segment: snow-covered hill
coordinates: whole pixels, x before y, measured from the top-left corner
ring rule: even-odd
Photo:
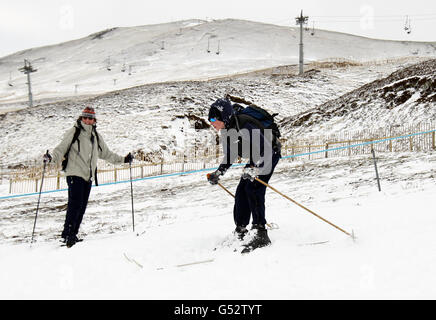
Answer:
[[[436,58],[396,71],[386,78],[376,80],[344,95],[336,99],[331,100],[314,108],[293,116],[283,119],[282,124],[285,131],[297,136],[308,136],[313,132],[335,133],[343,131],[354,131],[372,128],[395,126],[401,126],[407,124],[415,124],[436,119]]]
[[[93,95],[149,83],[186,80],[201,80],[276,66],[294,64],[298,62],[299,29],[248,21],[228,19],[211,21],[191,20],[162,24],[123,28],[113,28],[96,33],[84,38],[55,45],[25,50],[0,58],[0,103],[12,103],[20,102],[18,106],[25,105],[27,98],[26,77],[17,70],[23,66],[23,59],[29,60],[38,71],[32,74],[32,80],[34,99],[44,101],[83,95]],[[341,33],[318,30],[313,37],[305,31],[305,61],[311,61],[335,57],[364,61],[404,56],[434,56],[436,52],[436,43],[375,40]]]

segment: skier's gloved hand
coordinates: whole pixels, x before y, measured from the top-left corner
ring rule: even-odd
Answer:
[[[43,162],[45,163],[49,162],[47,163],[50,163],[52,159],[52,157],[49,153],[48,150],[43,156]]]
[[[133,157],[131,153],[130,152],[125,156],[124,161],[124,163],[131,163],[133,161]]]
[[[247,167],[245,168],[244,168],[242,176],[243,179],[247,179],[251,181],[252,182],[258,177],[259,173],[259,169],[256,167]]]
[[[210,184],[214,185],[218,184],[219,178],[222,174],[223,176],[223,172],[219,170],[216,170],[216,171],[212,173],[207,175],[207,178]]]

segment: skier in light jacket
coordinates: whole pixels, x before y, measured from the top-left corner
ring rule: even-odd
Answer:
[[[93,180],[98,186],[97,177],[97,159],[103,159],[113,164],[129,163],[134,159],[130,153],[123,157],[109,150],[101,135],[96,130],[96,118],[94,109],[91,107],[86,107],[72,128],[67,131],[59,145],[53,149],[53,151],[44,155],[44,159],[49,162],[58,163],[63,161],[64,157],[68,161],[64,169],[68,186],[68,206],[63,230],[61,236],[66,243],[67,247],[73,246],[76,242],[81,241],[77,236],[83,216],[86,210],[90,192]],[[74,140],[76,131],[79,135]]]

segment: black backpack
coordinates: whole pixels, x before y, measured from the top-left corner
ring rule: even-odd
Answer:
[[[274,117],[278,115],[276,112],[272,115],[264,109],[252,104],[247,107],[243,108],[238,107],[239,111],[235,113],[240,119],[244,119],[244,116],[247,116],[253,118],[258,121],[251,121],[256,123],[261,129],[272,129],[273,134],[276,138],[280,138],[281,136],[278,126],[275,122]]]
[[[274,118],[279,114],[277,113],[271,114],[264,109],[256,105],[251,102],[239,97],[233,96],[229,94],[226,94],[225,99],[231,102],[235,102],[233,105],[233,114],[238,117],[235,117],[236,123],[239,131],[239,125],[238,120],[246,121],[250,121],[255,124],[261,129],[271,129],[275,138],[278,140],[281,136],[278,126],[275,122]],[[245,108],[238,103],[240,103],[247,105]]]
[[[281,144],[279,139],[281,136],[278,126],[275,122],[274,117],[278,115],[278,113],[271,114],[264,109],[252,103],[241,98],[236,97],[228,95],[226,95],[225,100],[226,98],[229,102],[234,101],[233,108],[234,121],[239,132],[241,126],[243,126],[247,121],[252,123],[262,130],[265,129],[271,129],[273,134],[272,146],[275,151],[280,152]],[[245,108],[237,103],[243,103],[249,106],[245,107]],[[239,145],[239,154],[241,157],[241,145]]]

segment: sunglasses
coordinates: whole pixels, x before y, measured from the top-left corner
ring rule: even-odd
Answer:
[[[94,120],[96,118],[88,117],[82,117],[82,119]]]
[[[211,117],[210,122],[214,122],[218,120],[216,118],[212,118]]]

